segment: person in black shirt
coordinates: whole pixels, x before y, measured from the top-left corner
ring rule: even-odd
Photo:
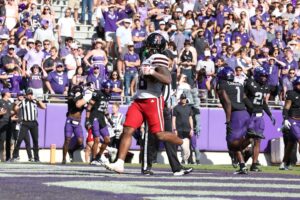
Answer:
[[[88,91],[83,95],[83,90],[82,86],[76,85],[70,90],[67,103],[68,105],[67,117],[65,125],[65,140],[63,148],[63,157],[62,164],[66,164],[66,158],[67,150],[69,153],[70,159],[72,162],[73,158],[73,152],[74,152],[81,147],[82,147],[83,141],[83,132],[81,124],[80,125],[81,119],[81,115],[84,109],[84,105],[91,99],[92,95],[92,93]],[[76,142],[70,144],[71,138],[73,134],[74,132]]]
[[[244,93],[244,88],[242,84],[233,82],[234,78],[234,72],[231,67],[226,66],[218,72],[218,78],[217,91],[226,116],[226,137],[227,143],[229,150],[234,152],[239,162],[240,168],[236,173],[239,174],[247,174],[248,169],[246,168],[244,158],[241,152],[250,144],[250,139],[251,135],[246,135],[249,121],[250,117],[246,109],[246,105],[250,106],[247,98]]]
[[[193,129],[192,108],[188,105],[187,104],[187,98],[185,93],[182,93],[180,97],[180,102],[174,107],[173,112],[172,122],[173,128],[173,132],[178,135],[182,140],[183,138],[183,144],[181,145],[182,153],[182,163],[187,164],[189,156],[190,156],[190,139],[193,135]]]
[[[288,91],[286,95],[285,106],[284,104],[283,113],[283,128],[290,130],[288,134],[288,138],[289,138],[287,146],[285,150],[285,152],[284,157],[279,169],[282,170],[287,170],[289,169],[287,165],[288,162],[293,148],[295,140],[299,145],[300,145],[300,76],[297,76],[293,82],[293,90]],[[300,151],[300,146],[299,147],[299,153]]]
[[[110,94],[112,86],[109,80],[102,83],[102,89],[93,92],[92,97],[88,105],[87,110],[86,117],[86,121],[85,125],[87,130],[91,128],[92,129],[92,133],[94,137],[94,143],[92,149],[92,160],[91,165],[103,165],[108,162],[108,160],[103,153],[110,142],[109,130],[106,124],[105,117],[107,118],[110,124],[114,124],[109,117],[109,114],[107,110],[109,101],[111,98]],[[103,139],[103,144],[101,144],[100,150],[98,153],[98,147],[100,140],[100,134]]]
[[[249,78],[246,82],[245,87],[245,92],[252,105],[252,109],[248,110],[251,115],[249,123],[248,131],[252,134],[258,136],[254,141],[254,147],[253,152],[252,163],[250,171],[255,171],[257,172],[262,170],[257,167],[258,158],[260,149],[260,145],[261,139],[265,139],[263,135],[265,124],[264,126],[263,111],[269,116],[274,126],[276,122],[272,115],[272,114],[266,102],[266,97],[269,93],[269,88],[267,85],[267,80],[268,74],[265,69],[261,67],[257,67],[254,71],[254,79]]]
[[[2,99],[0,99],[0,158],[2,162],[6,161],[6,151],[5,153],[6,147],[6,138],[8,133],[7,132],[9,129],[10,118],[12,109],[12,104],[10,100],[9,100],[11,97],[11,95],[8,89],[4,89],[1,91]]]
[[[20,110],[21,112],[21,122],[20,133],[17,142],[16,146],[13,153],[13,161],[16,159],[19,154],[19,149],[22,141],[28,132],[29,130],[31,135],[33,143],[34,159],[35,162],[39,162],[39,155],[38,134],[38,126],[37,117],[38,107],[42,109],[46,109],[46,105],[41,101],[35,99],[32,89],[27,89],[25,99],[15,105],[14,110],[17,114]]]

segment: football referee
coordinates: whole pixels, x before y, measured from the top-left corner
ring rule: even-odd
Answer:
[[[42,101],[35,99],[32,89],[27,89],[25,99],[21,101],[17,104],[15,105],[14,110],[16,112],[20,112],[21,120],[21,124],[19,136],[17,142],[16,147],[13,153],[13,158],[16,159],[19,154],[19,149],[22,141],[25,137],[29,130],[31,135],[33,143],[34,160],[35,162],[39,162],[39,157],[38,150],[39,152],[38,139],[38,124],[37,119],[38,107],[42,109],[46,109],[46,106]]]

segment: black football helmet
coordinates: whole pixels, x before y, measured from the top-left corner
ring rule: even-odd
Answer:
[[[145,46],[147,50],[150,55],[157,53],[163,53],[163,52],[165,49],[167,44],[167,40],[164,37],[164,36],[159,33],[154,33],[156,32],[152,33],[147,37],[145,42]]]

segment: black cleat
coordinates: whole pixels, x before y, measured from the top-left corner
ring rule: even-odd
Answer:
[[[234,174],[247,175],[248,174],[248,170],[247,167],[242,167],[244,168],[241,168],[234,173]]]
[[[259,167],[258,169],[256,162],[255,164],[252,164],[250,168],[250,171],[257,172],[261,172],[262,171]]]
[[[192,172],[193,170],[193,168],[191,167],[182,167],[182,170],[184,170],[184,174],[188,174]]]
[[[142,174],[148,176],[154,175],[154,172],[152,170],[148,169],[146,170],[142,170]]]

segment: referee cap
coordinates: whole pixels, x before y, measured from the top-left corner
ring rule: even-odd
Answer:
[[[30,88],[29,87],[26,91],[26,95],[33,94],[33,90]]]

